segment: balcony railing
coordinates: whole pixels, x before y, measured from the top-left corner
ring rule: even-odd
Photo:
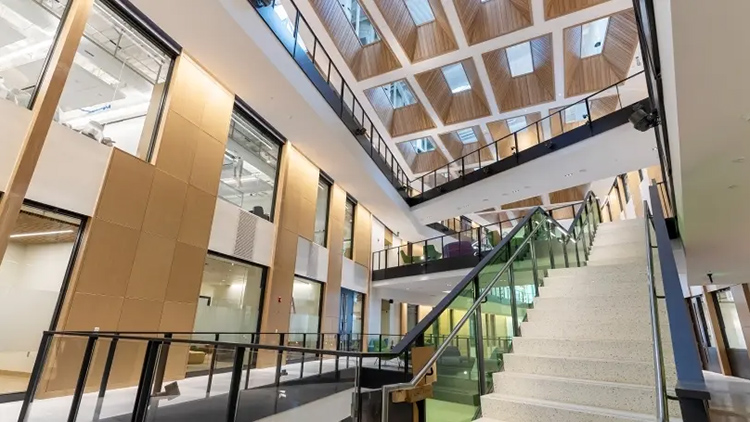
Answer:
[[[557,111],[527,126],[426,174],[414,179],[410,179],[362,106],[360,101],[313,31],[293,0],[248,0],[291,56],[347,127],[380,170],[405,199],[422,197],[425,192],[436,189],[449,182],[479,171],[492,172],[489,165],[506,160],[514,160],[518,165],[520,152],[539,144],[548,143],[553,138],[583,126],[592,126],[592,122],[615,111],[631,105],[648,97],[644,75],[642,71]]]

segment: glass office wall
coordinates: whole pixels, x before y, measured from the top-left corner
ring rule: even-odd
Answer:
[[[0,263],[0,394],[12,393],[26,390],[43,331],[50,329],[60,294],[65,285],[67,270],[74,258],[81,220],[35,207],[24,205],[12,231],[5,255]]]
[[[347,198],[345,207],[344,230],[343,253],[344,256],[351,259],[353,254],[353,246],[354,224],[354,215],[355,203],[348,198]]]
[[[65,8],[68,4],[68,0],[0,0],[0,99],[5,99],[23,107],[29,107],[44,69],[45,62],[53,47]]]
[[[118,148],[142,159],[149,158],[173,60],[172,55],[152,40],[142,31],[100,0],[95,0],[55,115],[54,120],[80,133],[93,141]]]
[[[220,332],[257,333],[260,327],[260,314],[265,282],[265,268],[210,254],[206,256],[193,332]],[[212,351],[209,347],[191,346],[188,364],[188,372],[208,370]],[[250,336],[222,334],[220,340],[227,341],[248,342],[252,340]],[[232,362],[232,354],[219,351],[217,358],[218,367],[226,366]],[[215,340],[214,335],[194,335],[193,338],[203,340]]]
[[[723,326],[727,347],[733,349],[745,349],[747,348],[735,302],[731,290],[727,289],[715,292],[715,296],[718,304],[718,309],[720,313],[720,319],[723,324]]]
[[[316,208],[314,232],[314,242],[322,246],[327,246],[327,230],[331,184],[321,177],[318,183],[318,190],[316,202]]]
[[[318,282],[295,276],[293,286],[289,328],[289,333],[317,333],[320,325],[320,318],[322,291],[322,284]]]
[[[227,144],[224,156],[218,196],[250,212],[267,220],[272,220],[277,178],[277,172],[281,149],[281,145],[259,128],[252,120],[239,110],[235,109],[232,116]]]
[[[364,294],[344,288],[341,289],[339,325],[339,333],[342,334],[342,338],[349,350],[361,350],[361,335],[363,331],[363,314]]]

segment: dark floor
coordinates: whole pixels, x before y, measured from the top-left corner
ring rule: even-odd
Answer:
[[[353,380],[346,371],[341,371],[342,377],[338,380],[325,376],[321,377],[307,378],[283,384],[278,387],[272,386],[260,387],[241,391],[240,396],[237,417],[237,421],[250,422],[280,413],[352,388],[354,385]],[[207,398],[159,408],[152,406],[149,410],[146,420],[150,422],[210,422],[226,420],[228,394],[223,394]],[[108,422],[130,422],[132,414],[125,414],[101,420]]]

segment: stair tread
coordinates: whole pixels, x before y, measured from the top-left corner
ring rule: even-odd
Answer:
[[[558,382],[562,382],[574,384],[583,384],[595,386],[629,388],[633,389],[653,391],[655,387],[636,384],[615,382],[595,380],[571,378],[554,376],[549,375],[535,374],[521,372],[504,371],[497,374],[499,375],[506,374],[512,377],[517,377]]]
[[[558,359],[574,361],[584,361],[594,363],[600,362],[624,364],[643,364],[652,363],[654,362],[640,361],[635,360],[611,359],[596,358],[582,357],[569,357],[553,355],[530,354],[526,353],[514,353],[516,352],[509,354],[508,353],[507,357],[514,356],[535,358],[554,359]],[[595,341],[599,341],[599,339],[594,339]]]
[[[637,413],[598,407],[589,406],[529,398],[497,393],[492,393],[483,397],[487,399],[514,402],[514,403],[561,409],[570,411],[574,411],[599,415],[615,417],[637,421],[653,421],[654,417],[653,415]]]

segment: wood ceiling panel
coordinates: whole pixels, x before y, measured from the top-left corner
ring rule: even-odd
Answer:
[[[395,109],[393,115],[393,119],[391,127],[391,136],[396,137],[435,128],[436,126],[420,102],[412,105]]]
[[[550,202],[553,204],[567,203],[572,202],[582,201],[584,197],[583,189],[585,188],[585,185],[581,186],[576,186],[552,192],[549,193]]]
[[[506,48],[497,49],[483,54],[483,58],[497,103],[502,112],[514,110],[555,100],[553,57],[551,43],[551,33],[541,37],[531,40],[532,54],[534,61],[534,72],[516,77],[512,77],[506,53]]]
[[[21,244],[38,244],[61,243],[67,243],[74,242],[79,229],[78,225],[68,223],[42,215],[21,210],[12,231],[11,235],[35,233],[55,232],[70,231],[67,233],[63,233],[47,235],[11,238],[9,242]]]
[[[376,0],[374,1],[394,35],[403,49],[410,58],[413,57],[417,42],[417,27],[414,23],[403,0]]]
[[[589,100],[589,106],[592,120],[596,120],[613,112],[620,108],[619,98],[615,95],[610,96],[595,98]],[[581,126],[587,124],[587,120],[568,123],[564,122],[564,113],[560,113],[550,118],[550,128],[553,137],[563,133],[561,126],[567,132]],[[555,108],[549,110],[551,116],[564,108]]]
[[[530,0],[493,0],[485,3],[475,0],[454,0],[454,4],[458,13],[459,20],[469,45],[474,45],[533,25]]]
[[[440,68],[433,69],[414,76],[443,123],[447,125],[453,124],[488,116],[491,114],[473,59],[469,58],[460,62],[471,86],[470,90],[453,94]]]
[[[557,209],[551,210],[550,212],[553,218],[557,220],[572,219],[575,217],[575,207],[564,207]]]
[[[383,124],[387,128],[391,128],[394,110],[393,109],[389,99],[381,87],[376,87],[363,91]]]
[[[446,133],[439,135],[441,140],[448,151],[450,155],[451,160],[455,160],[460,158],[463,154],[463,144],[458,137],[456,131],[452,132]]]
[[[578,11],[603,3],[610,0],[544,0],[545,20],[549,20]]]
[[[385,40],[381,40],[372,44],[363,47],[359,41],[344,13],[337,1],[321,0],[311,0],[310,3],[335,44],[338,50],[350,68],[355,77],[359,81],[400,68],[400,64]]]
[[[493,140],[499,140],[498,151],[500,155],[500,159],[506,158],[512,155],[515,147],[515,136],[508,136],[511,134],[506,120],[498,120],[487,124]],[[543,139],[540,126],[534,125],[518,133],[518,150],[522,151],[537,144]],[[524,115],[528,126],[541,119],[541,113],[537,112]]]
[[[432,171],[440,167],[445,165],[448,161],[444,155],[437,149],[429,152],[417,153],[415,147],[410,141],[407,141],[396,144],[398,149],[402,154],[406,162],[414,173],[424,173]]]
[[[484,162],[494,160],[494,156],[492,152],[492,148],[487,148],[487,142],[483,134],[480,126],[472,126],[471,128],[479,141],[466,144],[462,143],[458,136],[457,131],[450,132],[440,135],[441,140],[448,150],[451,161],[467,156],[464,161],[465,164],[476,164],[480,160]],[[479,151],[478,154],[474,152]]]
[[[522,208],[529,208],[544,205],[540,196],[536,196],[517,201],[506,204],[501,207],[504,210],[510,210]],[[518,212],[515,213],[518,214]]]
[[[629,9],[610,16],[610,21],[605,39],[602,54],[581,58],[581,29],[583,24],[564,29],[564,34],[565,88],[565,97],[570,97],[600,90],[616,83],[626,78],[638,44],[638,34],[633,10]]]

